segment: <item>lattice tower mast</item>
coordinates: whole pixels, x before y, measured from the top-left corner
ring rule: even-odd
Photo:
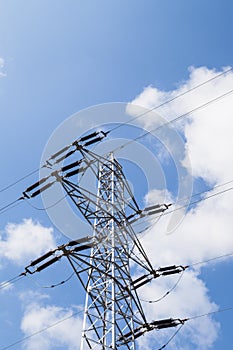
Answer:
[[[98,243],[91,248],[90,259],[90,267],[87,282],[83,285],[86,291],[86,299],[81,346],[81,350],[90,349],[135,349],[135,341],[133,334],[135,327],[145,323],[146,319],[135,288],[130,271],[130,260],[139,263],[148,270],[153,269],[143,257],[144,252],[128,220],[128,213],[134,216],[139,209],[123,173],[121,166],[114,157],[112,153],[103,158],[99,158],[97,162],[93,162],[94,153],[88,152],[89,159],[94,167],[98,167],[98,172],[94,171],[97,175],[98,183],[97,193],[95,197],[82,191],[82,195],[74,184],[66,180],[63,184],[65,189],[89,223],[93,223],[94,233],[94,241]],[[127,342],[123,341],[125,333],[131,335]],[[95,210],[91,210],[90,199],[95,205]]]
[[[50,174],[26,189],[20,199],[32,199],[42,192],[49,189],[54,183],[59,182],[72,201],[93,229],[93,236],[87,236],[64,244],[38,258],[25,268],[25,274],[39,272],[66,256],[86,292],[86,296],[81,345],[81,350],[93,349],[100,350],[110,349],[131,350],[136,349],[135,340],[146,332],[155,329],[174,327],[180,324],[180,320],[167,319],[148,323],[137,294],[137,289],[159,276],[180,273],[184,268],[173,266],[154,270],[137,236],[132,227],[132,223],[146,216],[160,213],[167,209],[169,205],[163,204],[157,204],[140,210],[122,170],[121,166],[114,157],[113,153],[103,156],[97,155],[86,147],[100,140],[107,135],[103,132],[96,132],[82,138],[52,155],[45,165],[51,169],[77,151],[80,155],[80,159],[51,172]],[[78,176],[82,176],[89,170],[93,173],[98,184],[97,193],[93,193],[87,188],[81,186],[80,177],[73,181],[69,179]],[[141,276],[133,279],[132,266],[134,271],[139,272]]]

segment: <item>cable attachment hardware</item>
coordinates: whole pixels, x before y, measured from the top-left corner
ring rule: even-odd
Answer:
[[[66,146],[52,155],[48,160],[46,160],[44,167],[46,167],[50,168],[54,165],[59,163],[69,157],[77,151],[82,151],[84,147],[87,147],[93,144],[101,141],[107,136],[110,131],[105,132],[103,131],[96,131],[80,138],[72,142],[70,145]]]
[[[166,276],[180,273],[184,271],[188,268],[188,266],[176,265],[170,265],[172,266],[168,266],[160,268],[157,270],[156,271],[159,275],[160,276]]]
[[[176,274],[178,274],[182,272],[186,269],[188,268],[188,266],[184,266],[186,267],[179,265],[180,266],[174,265],[170,265],[172,266],[168,266],[160,268],[156,270],[151,271],[151,273],[150,274],[146,274],[132,281],[133,289],[137,289],[146,284],[152,281],[152,280],[161,276],[166,276]]]
[[[128,223],[132,224],[138,220],[144,217],[162,213],[168,209],[172,204],[172,203],[167,204],[163,203],[165,204],[158,204],[147,207],[142,210],[139,210],[133,214],[132,214],[129,216],[127,218]]]
[[[168,319],[164,319],[153,321],[149,323],[146,323],[136,328],[132,331],[128,332],[125,334],[119,337],[118,340],[121,343],[118,345],[123,344],[132,341],[132,339],[136,339],[147,332],[154,330],[157,330],[169,328],[173,328],[183,324],[190,319],[186,318],[186,319],[175,318],[177,319],[170,318]]]
[[[87,236],[80,239],[74,240],[62,245],[61,245],[54,249],[44,254],[40,257],[32,261],[30,265],[28,265],[25,269],[25,273],[33,274],[37,272],[39,272],[43,270],[56,262],[61,259],[62,256],[66,256],[75,253],[88,249],[94,246],[94,243],[92,242],[93,238],[89,236]]]

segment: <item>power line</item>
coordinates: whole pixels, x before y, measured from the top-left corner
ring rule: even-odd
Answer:
[[[81,207],[79,202],[75,201],[78,196],[80,193],[80,187],[75,189],[74,184],[73,184],[63,177],[62,180],[64,180],[62,184],[63,184],[63,188],[65,188],[68,194],[74,202],[78,208],[78,209],[82,210],[87,221],[89,220],[93,227],[93,223],[97,220],[99,220],[98,224],[99,226],[99,230],[98,234],[102,234],[103,228],[101,219],[102,219],[101,215],[105,218],[108,223],[112,220],[112,216],[109,218],[109,205],[105,207],[103,206],[106,205],[106,201],[104,196],[107,192],[104,186],[103,185],[102,187],[103,183],[99,183],[99,188],[102,192],[103,196],[102,201],[100,206],[102,211],[103,212],[98,211],[89,207],[91,203],[95,202],[94,200],[87,197],[86,198],[86,193],[83,192],[82,195],[85,196],[85,207]],[[119,169],[116,167],[113,167],[113,164],[115,166],[115,163],[113,163],[113,158],[108,157],[110,158],[106,160],[109,161],[110,166],[107,164],[103,164],[106,168],[100,170],[103,172],[102,177],[104,179],[107,173],[109,176],[109,169],[112,169],[111,170],[111,174],[118,180],[123,178],[123,173],[118,173]],[[93,329],[97,334],[98,340],[101,340],[101,333],[97,333],[99,332],[99,328],[98,324],[96,325],[93,316],[91,308],[92,309],[93,308],[92,303],[85,306],[87,311],[91,310],[90,311],[88,315],[89,315],[89,319],[91,320]],[[99,291],[96,287],[97,298],[99,298],[100,302],[100,306],[96,304],[95,303],[95,307],[99,314],[100,316],[102,313],[102,309],[103,307],[106,312],[110,310],[110,308],[106,309],[107,302],[103,303],[102,295],[100,295]],[[137,295],[135,291],[137,286],[135,286],[134,290],[132,289],[134,294],[135,294],[134,300],[133,300],[138,309],[143,320],[145,320],[144,314],[142,309],[140,303],[138,303]],[[60,257],[61,256],[57,256],[41,266],[41,269],[37,271],[39,271],[46,267],[47,266],[51,265],[55,260],[57,261]],[[138,244],[139,251],[150,267],[151,266],[149,261],[146,256],[142,248],[139,244],[139,241]],[[105,272],[104,268],[104,264],[103,267],[101,265],[102,271],[100,268],[98,272],[104,282],[107,281],[107,278],[103,277],[103,272]],[[133,332],[131,325],[126,324],[128,328],[129,326],[128,332],[129,336],[125,336],[128,337],[128,341],[131,342],[131,339],[130,337]],[[114,303],[115,301],[115,295],[119,295],[119,293],[115,293],[115,288],[111,288],[111,291],[114,292],[114,297],[109,298],[110,302],[109,302],[109,306],[113,299]],[[121,255],[123,256],[119,255],[119,261],[121,264],[124,258],[125,260],[125,252],[122,253],[119,249],[119,254],[123,254]],[[39,183],[37,183],[29,187],[26,191],[26,192],[30,192],[33,188],[38,187],[40,184],[40,180]],[[135,234],[134,233],[133,230],[130,232],[126,232],[130,237],[132,240],[132,237],[134,238],[134,244],[138,240],[131,235]],[[111,319],[113,320],[110,325],[112,333],[115,335],[115,330],[111,325],[115,326],[115,322],[113,318]],[[7,209],[11,206],[15,204],[16,201],[2,208],[2,210],[6,210]],[[137,209],[136,213],[138,213],[138,205],[135,209],[134,203],[132,201],[131,208],[133,211]],[[115,280],[113,278],[109,280],[111,280],[112,286],[109,283],[108,288],[113,286],[115,286]],[[125,265],[122,265],[122,267],[118,265],[119,267],[118,271],[120,275],[121,274]],[[108,180],[111,185],[115,184],[114,180],[113,182],[112,179],[113,177],[109,177]],[[66,151],[61,150],[51,157],[52,158],[59,154],[59,155]],[[31,196],[32,197],[40,193],[40,190],[35,191]],[[172,324],[174,323],[169,322],[168,326],[171,327],[177,326],[177,324]],[[125,298],[128,302],[127,298],[130,297],[130,301],[132,298],[130,294],[128,295],[124,294]],[[207,105],[214,101],[209,101],[208,103],[202,106],[197,107],[195,110]],[[69,173],[71,175],[70,176],[77,173],[77,169]],[[119,307],[119,310],[123,309],[118,305],[120,304],[115,303],[114,308],[115,311],[115,306]],[[215,101],[230,93],[230,92],[218,97]],[[98,138],[91,141],[89,141],[89,144],[95,143]],[[106,252],[104,249],[103,252],[101,251],[102,256],[106,256]],[[117,283],[116,287],[119,288],[119,292],[122,285],[118,284]],[[131,307],[130,312],[130,317],[134,315]],[[109,229],[108,225],[103,227],[106,228],[106,232],[108,231],[109,234]],[[41,188],[43,188],[43,191],[44,190],[48,188],[48,184]],[[115,194],[115,193],[112,186],[111,189],[111,194]],[[119,335],[120,334],[122,334],[120,327],[118,326]],[[139,326],[137,336],[140,336],[140,328]],[[118,229],[118,227],[115,222],[112,223],[115,225],[114,228]],[[116,215],[114,211],[115,209],[114,206],[112,212],[114,212],[114,214],[110,214],[112,215]],[[76,198],[74,194],[74,190],[77,191],[76,196]],[[93,294],[89,294],[92,299],[93,302]],[[112,195],[112,205],[114,201],[113,196]],[[111,264],[115,263],[115,261],[111,260]],[[49,186],[55,182],[54,180],[52,183],[49,183]],[[92,214],[91,222],[90,220],[90,214]],[[117,188],[117,189],[120,194],[120,188]],[[115,247],[112,242],[112,246],[115,250]],[[96,340],[93,339],[93,343],[96,343]],[[221,193],[228,191],[226,189],[225,191],[221,191]],[[121,218],[117,218],[121,223]],[[109,256],[111,255],[107,254],[107,258],[111,257]],[[108,332],[106,332],[106,328],[104,328],[104,330],[108,335]],[[93,274],[92,281],[94,281],[94,276]],[[166,324],[161,324],[165,327],[162,328],[165,328]],[[104,326],[102,322],[100,327]],[[48,179],[47,178],[43,180],[44,182]],[[176,120],[181,117],[181,116],[176,118]],[[87,294],[89,289],[90,288],[87,288]],[[122,299],[120,299],[119,302],[122,302]],[[100,319],[97,316],[96,320]],[[98,268],[98,266],[96,266],[96,271]],[[120,198],[120,196],[119,196],[115,198]],[[112,345],[113,348],[116,345]],[[153,324],[155,325],[156,320]],[[96,207],[99,203],[98,201]],[[127,323],[127,319],[125,318],[125,319]],[[29,195],[26,197],[29,198]],[[126,272],[124,271],[125,275],[127,271]],[[102,320],[105,321],[105,318]],[[132,339],[133,342],[135,340],[133,339]],[[112,167],[113,168],[110,168],[111,165]],[[133,200],[133,196],[131,199]],[[122,201],[120,204],[122,205]],[[135,214],[131,214],[131,216],[133,215]],[[118,313],[120,314],[120,310]],[[130,191],[129,194],[131,195]],[[121,233],[120,229],[119,232]],[[49,327],[45,328],[48,329]],[[142,137],[141,135],[140,138]],[[68,148],[70,147],[69,145]],[[210,195],[209,198],[211,197]],[[98,199],[99,201],[99,196]],[[125,287],[124,290],[125,292]],[[115,342],[115,337],[114,340]]]
[[[30,339],[35,336],[44,332],[51,328],[55,327],[57,325],[62,323],[71,318],[76,316],[84,311],[84,309],[77,312],[73,313],[69,316],[66,317],[46,327],[19,340],[13,343],[12,343],[5,347],[0,350],[6,350],[14,346]],[[190,317],[185,319],[185,321],[191,321],[199,318],[206,317],[210,315],[221,313],[233,310],[233,306],[230,307],[213,311],[203,314],[195,316]],[[165,349],[163,348],[168,345],[179,331],[180,331],[181,326],[169,340],[164,346],[157,350]]]
[[[158,302],[162,300],[166,297],[173,291],[174,291],[180,282],[186,270],[190,268],[198,265],[202,265],[207,263],[210,262],[228,257],[233,256],[233,252],[229,252],[231,253],[228,253],[218,256],[205,260],[190,264],[185,267],[185,270],[182,271],[177,281],[170,290],[166,292],[163,296],[158,299],[152,300],[148,300],[140,298],[141,301],[148,303],[154,303]]]
[[[149,233],[144,231],[148,231],[154,224],[154,220],[157,219],[157,220],[162,218],[163,216],[168,215],[176,211],[181,210],[185,208],[187,208],[191,205],[199,203],[211,198],[228,192],[232,190],[233,188],[233,187],[228,188],[226,189],[210,195],[204,198],[200,198],[200,199],[194,201],[190,201],[190,199],[202,194],[210,192],[216,189],[217,188],[225,186],[225,185],[233,182],[233,180],[232,180],[225,183],[218,185],[217,185],[211,189],[206,190],[195,194],[190,197],[187,197],[176,202],[175,204],[182,202],[185,200],[188,200],[188,203],[171,210],[165,211],[161,214],[153,217],[153,222],[147,226],[144,230],[139,232],[140,233],[146,233],[141,236],[143,237],[147,234]],[[140,222],[135,224],[135,226],[146,222],[145,218],[144,220]]]
[[[1,215],[10,210],[16,207],[22,203],[23,202],[19,202],[15,204],[10,206],[8,205],[6,209],[0,211],[0,215]]]
[[[199,88],[204,85],[205,85],[214,80],[233,71],[233,67],[229,69],[221,73],[220,73],[213,77],[199,84],[194,87],[189,89],[183,93],[179,94],[172,98],[164,102],[159,105],[152,108],[127,121],[127,122],[121,124],[111,129],[110,132],[112,132],[119,128],[124,126],[133,121],[140,118],[145,115],[153,111],[154,110],[158,109],[163,106],[170,103],[179,98]],[[14,182],[0,189],[0,193],[5,191],[10,188],[39,171],[41,167],[20,178]],[[150,131],[154,131],[156,130],[152,130]]]
[[[193,202],[189,202],[189,204],[174,209],[155,217],[159,219],[160,218],[164,215],[166,214],[166,215],[175,211],[180,210],[189,206],[190,205],[195,204],[222,193],[227,192],[233,188],[231,186],[230,188],[223,191],[221,191],[217,193]],[[209,189],[196,193],[190,197],[183,198],[176,202],[176,204],[184,201],[209,192],[221,187],[225,186],[233,182],[233,180],[230,180],[226,182],[215,186],[213,188]],[[1,208],[0,209],[0,215],[13,208],[17,206],[22,202],[19,201],[23,198],[18,198],[18,199],[12,202]],[[67,197],[67,194],[62,197],[56,201],[56,202],[45,208],[39,208],[33,205],[26,200],[27,204],[29,205],[36,210],[43,211],[52,208],[58,204]],[[137,225],[142,224],[142,222],[138,224],[134,224]]]
[[[1,283],[0,284],[0,289],[2,289],[8,287],[12,284],[15,283],[21,279],[25,276],[25,273],[22,273],[8,280]]]
[[[231,183],[233,183],[233,180],[229,180],[229,181],[220,184],[206,190],[205,190],[195,193],[192,195],[191,196],[182,198],[174,203],[172,205],[184,202],[189,202],[186,204],[178,208],[174,209],[175,211],[178,210],[185,208],[192,204],[197,203],[196,201],[194,202],[190,202],[191,199],[209,192],[213,191],[218,188],[225,186]],[[162,214],[153,218],[153,222],[150,224],[145,228],[142,231],[138,232],[138,234],[145,233],[148,229],[155,224],[154,219],[157,219],[157,221],[161,219],[165,213],[164,211]],[[139,222],[134,223],[134,227],[137,226],[141,225],[144,223],[148,222],[148,218],[145,218],[145,219]],[[205,199],[204,197],[197,201],[204,201]],[[172,210],[171,210],[165,214],[171,213],[174,211]],[[219,194],[223,193],[224,192],[219,192]],[[145,234],[143,234],[142,236],[143,238]],[[228,189],[231,190],[231,188]]]
[[[206,317],[210,315],[211,315],[228,311],[233,310],[233,307],[229,307],[229,308],[222,309],[210,312],[200,315],[187,318],[186,321],[191,321],[199,318]],[[163,346],[158,349],[158,350],[162,350],[167,347],[178,333],[184,325],[185,324],[181,324],[181,325],[176,331]]]
[[[233,189],[233,187],[229,187],[231,188],[226,189],[210,195],[204,198],[198,199],[200,200],[193,201],[189,203],[179,207],[165,212],[161,215],[156,216],[155,219],[159,217],[160,216],[164,216],[170,214],[174,212],[182,209],[187,208],[191,205],[199,203],[214,197],[230,191]]]
[[[31,176],[39,171],[42,168],[39,168],[35,170],[24,176],[20,178],[14,182],[1,189],[0,188],[0,193],[1,193],[14,186],[20,182]]]
[[[228,253],[215,257],[202,261],[194,263],[189,265],[189,267],[194,267],[192,266],[200,265],[210,262],[217,260],[222,259],[226,257],[233,256],[233,252],[229,252],[231,253]]]
[[[172,98],[167,100],[160,104],[140,114],[124,123],[122,123],[119,125],[111,129],[111,131],[114,131],[127,124],[138,119],[147,114],[162,107],[167,104],[168,104],[181,97],[201,87],[218,78],[224,75],[226,75],[232,71],[233,71],[233,67],[229,69],[219,74],[218,74],[211,78],[189,89],[182,93],[178,94]]]
[[[84,311],[82,310],[56,322],[38,331],[11,344],[6,347],[5,347],[0,350],[5,350],[10,348],[31,338],[65,321],[73,317],[82,312]],[[222,309],[195,316],[191,317],[190,317],[186,320],[193,320],[198,318],[205,317],[209,315],[232,310],[233,306],[231,307]],[[14,283],[18,281],[20,279],[25,276],[25,272],[20,274],[0,284],[0,289],[7,287],[10,283]],[[188,268],[193,266],[207,263],[211,261],[223,258],[228,256],[232,256],[233,252],[225,254],[206,260],[191,264],[191,265],[187,266]],[[183,274],[182,274],[180,278],[176,283],[171,290],[164,295],[164,297],[170,293],[173,289],[175,289],[181,278]],[[177,333],[177,331],[164,346],[159,349],[164,349],[171,341]],[[74,273],[68,277],[64,282],[64,283],[72,278],[72,277]],[[61,282],[51,287],[50,288],[52,288],[61,284],[63,284],[63,282]],[[50,287],[46,287],[42,287],[44,288],[48,288]]]
[[[115,152],[126,147],[130,144],[146,136],[152,132],[156,131],[163,127],[173,123],[181,119],[186,117],[195,112],[201,109],[206,107],[212,103],[216,102],[229,95],[233,93],[233,89],[229,91],[195,108],[190,111],[175,118],[151,130],[146,132],[143,134],[133,139],[118,147],[111,151],[111,152]],[[11,184],[0,190],[0,192],[2,192],[11,187],[30,176],[38,171],[42,168],[38,168],[38,169],[28,174]],[[13,203],[14,205],[17,201],[21,199],[22,198],[18,198],[18,199],[12,202],[1,208],[0,209],[0,214],[8,210],[8,208],[12,207],[13,209]],[[113,131],[113,129],[109,131],[109,132]],[[38,210],[40,210],[39,207]]]
[[[199,318],[206,317],[210,315],[221,313],[228,311],[229,311],[233,310],[233,306],[230,307],[221,309],[214,311],[213,311],[203,314],[191,317],[188,318],[188,322],[190,320],[194,320]]]
[[[213,103],[217,102],[233,93],[233,89],[225,93],[197,107],[167,122],[155,128],[150,130],[135,138],[112,150],[112,152],[116,152],[126,147],[135,141],[139,140],[150,134],[152,132],[154,132],[164,127],[174,123],[181,119],[185,118],[190,115],[197,111],[202,109],[208,106]]]
[[[158,349],[158,350],[162,350],[168,346],[178,333],[184,325],[185,324],[181,324],[181,325],[169,339],[163,346]]]
[[[84,311],[84,309],[77,312],[71,314],[71,315],[64,318],[36,332],[31,334],[30,335],[23,338],[13,343],[12,343],[5,347],[0,350],[6,350],[12,347],[30,339],[35,336],[44,332],[62,323],[71,318],[76,316]]]
[[[210,262],[228,257],[233,256],[233,252],[228,252],[230,253],[223,254],[209,259],[196,262],[188,265],[188,266],[185,267],[188,268],[198,265],[202,265],[207,263]],[[10,284],[12,284],[16,282],[25,276],[26,276],[25,272],[24,272],[20,274],[15,276],[16,277],[11,278],[8,280],[1,283],[0,284],[0,289],[2,289],[6,287]],[[168,294],[176,287],[179,282],[180,278],[181,279],[180,277],[174,286],[173,286],[169,292],[165,293]],[[65,281],[65,282],[70,280],[73,276],[73,272]],[[50,287],[46,287],[40,286],[38,287],[45,288],[52,288]],[[63,284],[63,280],[62,282],[56,284],[58,285]],[[143,299],[141,299],[142,301],[149,302],[151,302]],[[182,278],[184,271],[186,270],[182,271],[181,276]]]
[[[233,183],[233,180],[228,180],[230,181],[227,181],[223,183],[216,185],[213,187],[206,190],[201,191],[194,194],[192,196],[183,198],[177,201],[176,200],[176,204],[184,201],[190,200],[190,199],[201,195],[212,191],[216,189],[227,185],[231,183]]]
[[[0,208],[0,212],[4,211],[10,207],[12,206],[20,200],[18,199],[15,200],[8,204]]]

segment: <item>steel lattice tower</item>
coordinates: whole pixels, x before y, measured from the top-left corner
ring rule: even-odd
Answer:
[[[128,220],[129,214],[133,218],[139,209],[123,173],[122,168],[112,154],[97,159],[94,153],[89,151],[87,163],[91,163],[98,182],[98,187],[96,196],[87,192],[69,181],[65,180],[62,184],[65,190],[94,229],[93,238],[96,243],[91,249],[87,283],[83,284],[86,291],[86,298],[81,346],[81,350],[90,349],[135,349],[135,340],[133,336],[133,331],[135,327],[145,323],[146,321],[130,272],[130,264],[131,258],[139,263],[148,270],[152,268],[143,257],[144,252]],[[130,335],[126,342],[122,342],[126,333]],[[79,260],[80,256],[74,257]]]
[[[86,299],[81,346],[81,350],[84,350],[86,346],[91,349],[116,349],[117,338],[124,333],[132,332],[134,326],[133,307],[134,301],[132,297],[132,291],[125,286],[130,286],[131,281],[129,261],[129,238],[124,228],[117,225],[117,221],[123,223],[125,220],[124,212],[125,202],[125,188],[120,167],[111,153],[109,156],[109,161],[104,164],[100,163],[98,182],[97,204],[98,216],[95,220],[94,227],[94,236],[100,244],[92,248],[90,258],[92,267],[90,270],[86,290]],[[133,338],[124,348],[135,349],[135,343]]]
[[[84,317],[81,344],[81,350],[93,349],[100,350],[112,349],[117,350],[136,350],[135,340],[146,332],[156,329],[175,327],[185,321],[178,319],[170,319],[148,322],[137,294],[137,289],[158,277],[178,273],[185,269],[181,266],[170,266],[154,270],[132,226],[134,222],[146,216],[161,213],[169,207],[165,204],[157,204],[140,210],[124,174],[121,166],[112,153],[101,156],[87,149],[90,144],[101,141],[107,134],[103,132],[96,132],[82,138],[52,155],[45,165],[50,169],[77,151],[81,158],[50,173],[50,174],[26,189],[20,199],[33,198],[58,181],[75,206],[93,229],[93,235],[84,237],[64,244],[36,259],[25,270],[25,274],[39,272],[61,259],[62,255],[66,257],[86,292]],[[91,171],[97,184],[97,193],[91,192],[88,188],[82,187],[80,179],[87,171]],[[140,277],[134,278],[133,274],[140,272]]]

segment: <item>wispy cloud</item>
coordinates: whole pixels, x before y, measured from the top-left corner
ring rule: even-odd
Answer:
[[[0,58],[0,77],[3,77],[7,75],[3,72],[4,64],[5,66],[5,61],[1,56]]]

